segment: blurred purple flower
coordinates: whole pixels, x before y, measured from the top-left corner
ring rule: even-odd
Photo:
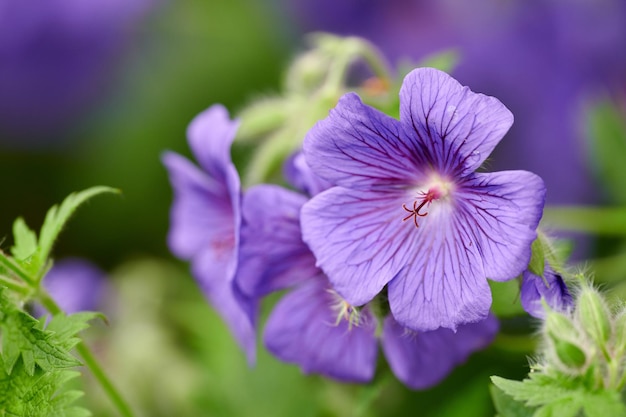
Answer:
[[[127,42],[133,25],[152,6],[153,0],[50,0],[46,1],[26,0],[0,0],[0,127],[5,138],[16,142],[53,135],[79,115],[104,87]]]
[[[391,311],[396,320],[404,326],[419,331],[435,330],[440,327],[453,329],[462,324],[486,319],[491,303],[491,294],[486,278],[498,281],[513,279],[527,267],[544,203],[545,189],[542,180],[534,174],[524,171],[509,171],[494,173],[475,173],[512,124],[513,116],[497,99],[472,92],[441,71],[423,68],[412,71],[404,80],[400,93],[400,120],[396,120],[362,103],[356,94],[345,95],[326,119],[318,122],[304,140],[304,155],[313,172],[337,185],[316,196],[303,206],[301,220],[304,239],[337,292],[352,305],[360,306],[370,301],[387,286]]]
[[[70,314],[82,311],[98,311],[102,305],[107,289],[107,285],[105,273],[89,261],[78,258],[66,258],[55,262],[53,266],[44,277],[43,286],[65,313]],[[46,314],[43,307],[36,306],[36,315]]]
[[[460,63],[452,72],[457,79],[474,90],[498,97],[515,115],[517,121],[509,133],[510,140],[496,151],[494,161],[490,166],[494,169],[525,169],[535,172],[544,179],[549,191],[547,197],[548,203],[567,203],[590,202],[597,198],[597,187],[593,187],[583,140],[585,101],[610,89],[626,77],[626,46],[626,3],[622,0],[572,0],[507,1],[481,0],[469,2],[450,0],[345,0],[341,2],[330,0],[301,0],[288,3],[304,31],[321,30],[365,37],[381,48],[392,62],[403,59],[422,60],[426,55],[454,47],[460,54]]]
[[[573,299],[561,275],[554,271],[550,265],[546,262],[543,277],[535,275],[528,270],[524,271],[522,278],[521,292],[520,296],[522,305],[525,311],[535,318],[544,319],[546,313],[542,303],[542,298],[550,308],[556,311],[564,311],[573,306]]]
[[[378,320],[368,306],[358,309],[353,307],[333,290],[326,276],[316,267],[313,254],[303,241],[299,224],[299,211],[307,199],[303,195],[272,185],[258,185],[244,193],[243,206],[244,229],[249,228],[242,238],[238,279],[250,296],[261,296],[278,289],[293,288],[277,304],[267,320],[263,338],[267,349],[282,361],[298,364],[304,373],[317,373],[345,382],[366,382],[371,380],[375,373],[378,344],[376,332]],[[410,331],[399,324],[388,314],[383,323],[382,346],[393,371],[402,382],[414,389],[423,389],[437,384],[458,364],[466,360],[470,353],[487,346],[496,334],[498,326],[497,321],[491,316],[485,321],[460,327],[457,333],[444,329],[421,333]],[[316,189],[321,183],[299,157],[288,160],[287,170],[291,179],[302,190]]]
[[[231,160],[230,149],[238,127],[238,122],[230,120],[226,109],[220,105],[214,105],[196,117],[189,126],[187,133],[190,147],[201,168],[198,168],[181,155],[171,152],[164,153],[163,162],[168,169],[174,193],[174,199],[171,210],[168,243],[172,252],[181,259],[191,261],[193,273],[206,297],[227,322],[238,341],[246,353],[250,363],[255,362],[255,341],[256,301],[243,294],[235,278],[239,249],[241,220],[240,181],[236,169]]]

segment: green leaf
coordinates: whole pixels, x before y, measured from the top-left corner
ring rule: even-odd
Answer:
[[[13,225],[14,245],[11,249],[11,252],[14,258],[19,261],[24,261],[33,255],[37,249],[37,237],[34,231],[31,230],[26,224],[23,218],[19,217],[15,221]]]
[[[29,374],[21,362],[16,365],[10,374],[6,372],[6,367],[0,356],[0,415],[13,416],[46,417],[86,417],[92,414],[87,410],[73,404],[84,394],[80,391],[67,389],[66,382],[80,375],[77,371],[59,370],[45,371],[38,367],[33,374]]]
[[[611,391],[599,391],[601,392],[588,393],[581,399],[582,405],[587,417],[604,417],[609,416],[622,417],[626,416],[626,406],[622,401],[619,393]]]
[[[582,404],[580,398],[574,397],[569,397],[553,401],[539,408],[533,417],[576,417],[580,415],[579,413],[582,407]]]
[[[12,300],[7,297],[4,291],[0,290],[0,328],[2,332],[2,355],[6,372],[10,374],[17,361],[21,357],[24,363],[24,368],[28,374],[34,374],[36,364],[45,371],[57,368],[66,368],[81,364],[69,352],[80,340],[75,336],[82,330],[88,327],[87,322],[100,315],[99,313],[85,312],[74,314],[68,316],[60,314],[53,317],[45,329],[43,329],[45,317],[39,321],[15,306]]]
[[[562,387],[555,383],[555,381],[535,373],[530,373],[529,378],[522,381],[514,381],[495,376],[491,377],[492,382],[506,394],[510,396],[517,401],[522,401],[528,406],[538,406],[558,400],[562,398],[566,398],[570,396],[570,390]]]
[[[110,187],[102,186],[96,186],[80,192],[71,194],[58,206],[54,206],[47,212],[39,237],[38,246],[38,250],[36,254],[36,260],[39,272],[37,281],[40,280],[45,272],[47,260],[54,243],[65,224],[76,209],[84,202],[97,195],[104,193],[119,193],[119,190]]]
[[[6,373],[9,375],[21,356],[25,371],[33,376],[36,364],[46,371],[56,368],[67,368],[81,364],[68,351],[78,342],[73,337],[61,338],[51,331],[40,329],[41,323],[31,316],[16,307],[14,303],[5,295],[4,291],[0,291],[0,328],[2,332],[2,355]]]
[[[564,375],[558,379],[539,372],[530,373],[529,377],[523,381],[512,381],[495,376],[491,378],[493,383],[505,394],[529,407],[538,407],[533,417],[580,417],[580,411],[584,410],[586,417],[603,417],[607,416],[626,417],[626,405],[623,404],[619,393],[607,390],[590,392],[580,381]],[[509,417],[503,413],[501,417]]]
[[[522,402],[516,401],[510,396],[504,393],[501,389],[494,385],[490,385],[490,390],[494,405],[499,417],[532,417],[535,410],[525,406]]]

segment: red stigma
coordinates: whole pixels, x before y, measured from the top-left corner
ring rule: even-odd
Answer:
[[[424,206],[441,197],[441,193],[439,190],[430,188],[428,192],[424,193],[425,192],[419,193],[423,196],[418,206],[418,200],[414,200],[413,207],[414,208],[410,209],[404,204],[402,205],[403,209],[411,214],[402,219],[403,222],[411,218],[413,218],[416,229],[419,227],[418,222],[418,217],[424,217],[428,215],[428,212],[421,213],[420,211]]]

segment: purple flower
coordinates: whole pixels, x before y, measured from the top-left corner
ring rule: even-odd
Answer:
[[[534,274],[527,270],[523,272],[520,298],[524,310],[534,317],[542,319],[545,318],[545,310],[542,303],[542,298],[550,308],[556,311],[564,311],[573,306],[573,302],[572,297],[561,275],[554,271],[550,265],[546,263],[544,269],[543,277]]]
[[[43,282],[44,287],[57,302],[64,312],[70,314],[82,311],[89,311],[98,310],[101,305],[105,295],[107,286],[104,272],[90,262],[86,260],[78,258],[68,258],[57,261],[45,276]],[[44,315],[44,308],[36,308],[37,315]]]
[[[216,104],[197,116],[191,123],[188,129],[189,144],[201,168],[177,154],[169,152],[163,156],[163,162],[169,171],[174,194],[174,200],[171,211],[168,241],[171,251],[181,259],[191,261],[192,271],[206,297],[228,323],[235,336],[247,354],[250,363],[255,361],[255,323],[256,301],[242,293],[235,278],[239,248],[241,222],[240,179],[230,156],[230,148],[239,123],[230,120],[226,108]]]
[[[308,198],[295,192],[271,185],[261,185],[250,188],[243,196],[243,217],[246,225],[243,229],[238,280],[250,296],[264,295],[278,289],[293,287],[277,304],[267,320],[263,340],[268,350],[283,361],[298,364],[304,373],[317,373],[345,382],[367,382],[373,378],[376,366],[379,320],[369,306],[358,308],[352,306],[335,292],[323,272],[315,267],[315,258],[302,239],[299,220],[299,211]],[[382,347],[393,371],[403,383],[414,389],[423,389],[436,384],[474,351],[484,347],[490,343],[497,331],[497,322],[491,315],[486,321],[459,327],[457,334],[447,329],[416,333],[399,324],[388,314],[383,323]],[[297,157],[289,161],[290,178],[304,190],[314,189],[319,181],[303,162],[293,164]]]
[[[326,119],[317,123],[305,138],[304,151],[307,162],[316,174],[333,183],[334,187],[319,194],[303,206],[301,218],[303,237],[337,292],[352,305],[359,306],[369,302],[387,286],[391,313],[401,325],[419,331],[435,330],[440,327],[455,329],[459,324],[476,322],[486,318],[491,304],[491,294],[486,278],[502,281],[514,278],[527,267],[544,202],[545,190],[542,180],[534,174],[523,171],[508,171],[496,173],[474,173],[513,123],[513,116],[497,99],[472,92],[444,73],[433,69],[416,69],[405,78],[400,93],[400,121],[363,104],[355,93],[345,95]]]

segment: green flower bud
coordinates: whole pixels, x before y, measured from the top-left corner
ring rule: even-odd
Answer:
[[[576,303],[576,318],[584,330],[599,347],[602,351],[606,351],[606,344],[611,338],[612,329],[609,309],[601,295],[597,291],[590,287],[583,287],[582,291],[578,297]]]
[[[579,337],[579,333],[571,319],[564,314],[549,310],[548,311],[546,317],[544,326],[547,333],[551,338],[562,339],[577,340]]]
[[[576,373],[584,369],[587,361],[587,357],[583,349],[571,342],[566,340],[551,337],[551,340],[554,351],[563,368]]]
[[[555,357],[557,368],[573,374],[581,374],[587,366],[587,356],[580,340],[580,334],[569,317],[563,314],[552,311],[549,311],[546,317],[544,329],[547,335],[547,342]]]

